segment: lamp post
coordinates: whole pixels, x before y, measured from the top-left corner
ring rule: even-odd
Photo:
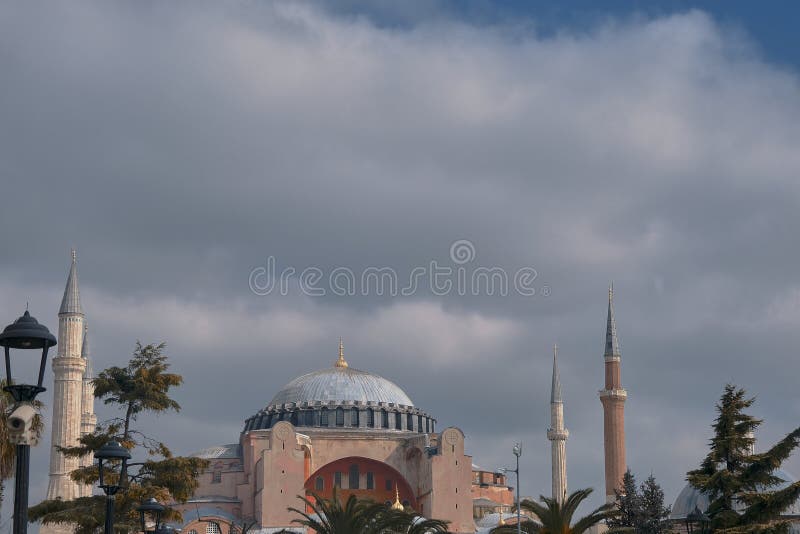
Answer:
[[[15,493],[13,519],[13,534],[27,534],[30,452],[30,446],[36,437],[33,430],[33,423],[37,413],[32,404],[38,394],[46,390],[42,385],[49,348],[57,344],[55,337],[26,310],[15,322],[7,326],[0,335],[0,346],[4,347],[5,356],[6,384],[5,391],[11,394],[17,404],[8,419],[9,441],[16,446]],[[42,350],[37,385],[15,383],[11,373],[10,354],[11,348],[27,350]]]
[[[519,467],[519,460],[522,453],[522,446],[520,442],[514,444],[513,450],[516,460],[516,469],[504,468],[498,470],[503,473],[512,472],[516,474],[516,489],[517,511],[517,533],[521,534],[521,507],[520,490]],[[502,511],[501,513],[501,519],[502,517]]]
[[[688,514],[685,520],[687,528],[687,532],[690,534],[694,533],[693,525],[696,523],[700,526],[699,534],[706,534],[711,519],[697,507],[696,505],[694,510]]]
[[[149,532],[158,533],[161,520],[161,516],[165,509],[156,499],[151,497],[145,501],[143,501],[137,509],[140,515],[140,522],[141,530],[144,534],[148,534]],[[147,530],[148,516],[151,519],[154,526],[152,531]]]
[[[120,476],[126,469],[127,462],[131,457],[129,451],[122,446],[118,441],[109,441],[94,453],[94,458],[98,461],[99,479],[99,486],[104,492],[106,496],[106,509],[105,526],[104,530],[105,534],[113,534],[114,510],[114,504],[115,496],[122,487],[120,485],[120,480],[119,475],[115,483],[109,483],[107,474],[105,470],[108,462],[116,460],[121,461]]]

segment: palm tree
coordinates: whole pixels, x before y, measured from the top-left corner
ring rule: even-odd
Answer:
[[[524,521],[521,526],[522,531],[531,534],[583,534],[591,527],[611,517],[616,513],[614,503],[607,503],[595,509],[588,515],[578,520],[573,524],[572,519],[579,506],[592,492],[591,488],[576,491],[567,497],[562,505],[558,500],[542,496],[540,497],[543,504],[528,500],[523,500],[520,507],[539,519],[539,523],[529,519]],[[514,534],[518,531],[516,524],[499,526],[491,530],[491,534]],[[611,530],[608,532],[621,532],[621,530]]]
[[[0,507],[4,498],[5,482],[14,475],[16,452],[16,446],[10,443],[7,424],[9,415],[15,404],[15,402],[11,394],[3,389],[7,385],[5,379],[0,380]],[[37,414],[33,421],[33,427],[37,442],[40,437],[43,429],[43,423],[39,413],[44,405],[39,401],[34,401],[33,405],[37,409]]]
[[[368,500],[358,500],[355,495],[350,495],[343,505],[335,489],[332,499],[326,499],[316,494],[311,494],[312,499],[298,496],[310,511],[308,512],[293,508],[288,509],[301,517],[292,522],[312,529],[318,534],[422,534],[447,532],[447,522],[421,518],[412,512],[392,509],[383,504]]]

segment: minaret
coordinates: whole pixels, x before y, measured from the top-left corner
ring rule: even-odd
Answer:
[[[47,499],[57,499],[70,500],[82,495],[80,485],[70,479],[70,473],[80,465],[80,458],[67,458],[57,450],[56,446],[65,447],[76,446],[81,433],[81,424],[84,374],[86,370],[86,361],[82,357],[82,351],[84,328],[84,314],[81,306],[76,265],[76,252],[72,250],[72,262],[59,312],[58,345],[57,356],[52,359],[52,368],[55,375],[53,393],[53,397],[50,469]]]
[[[605,368],[605,388],[598,393],[604,410],[605,487],[607,502],[612,502],[616,500],[615,490],[621,489],[623,476],[626,469],[625,434],[624,425],[624,407],[627,396],[626,390],[622,388],[621,377],[621,354],[617,338],[613,307],[613,284],[609,289],[607,318],[606,341],[604,354]]]
[[[562,503],[566,500],[567,492],[566,451],[565,447],[569,434],[564,425],[564,418],[560,379],[557,363],[557,354],[558,348],[554,345],[553,369],[550,406],[551,412],[551,426],[547,432],[547,437],[551,442],[552,482],[552,498]]]
[[[83,376],[82,391],[81,414],[81,437],[95,431],[97,420],[94,410],[94,387],[92,383],[93,375],[93,371],[90,356],[90,347],[88,329],[88,324],[86,324],[84,332],[81,355],[86,363],[86,369]],[[90,453],[80,459],[80,467],[86,467],[91,466],[93,462],[93,457]],[[90,496],[92,493],[92,484],[81,485],[81,492],[83,496]]]

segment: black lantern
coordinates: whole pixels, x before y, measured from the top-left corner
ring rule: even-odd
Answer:
[[[46,326],[42,325],[26,310],[22,316],[6,327],[0,335],[0,346],[4,346],[7,387],[6,385],[5,390],[11,393],[17,402],[32,402],[38,394],[46,390],[42,385],[49,348],[57,344],[56,338],[50,333]],[[10,361],[10,351],[11,349],[42,350],[37,385],[26,384],[16,384],[12,376]]]
[[[106,496],[106,505],[105,534],[113,534],[114,508],[114,497],[121,488],[119,478],[115,484],[110,484],[106,472],[108,461],[121,461],[120,474],[126,470],[127,461],[131,458],[129,451],[116,441],[109,441],[94,453],[94,458],[98,460],[99,478],[99,486],[104,492]]]
[[[151,497],[145,501],[143,501],[137,510],[140,514],[140,521],[141,531],[146,534],[149,532],[158,532],[161,519],[161,516],[165,509],[156,499]],[[150,521],[153,525],[153,531],[147,530],[147,525]]]
[[[13,534],[23,534],[27,533],[28,517],[28,505],[30,446],[35,439],[33,423],[37,413],[31,403],[39,393],[46,390],[42,385],[49,348],[57,344],[55,337],[26,310],[22,316],[6,327],[0,335],[0,346],[4,347],[5,357],[6,378],[7,386],[3,389],[11,394],[17,405],[8,417],[9,433],[9,442],[16,444],[15,491],[13,521]],[[10,352],[11,348],[26,350],[42,350],[37,385],[18,383],[14,382],[11,372]]]
[[[695,509],[687,515],[686,519],[687,533],[692,534],[695,532],[694,525],[699,525],[699,530],[696,531],[702,534],[706,534],[711,519],[697,507],[699,506],[695,506]]]

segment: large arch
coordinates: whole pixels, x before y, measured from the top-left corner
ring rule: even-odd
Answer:
[[[379,502],[393,502],[397,490],[401,502],[417,511],[422,513],[414,490],[402,474],[390,465],[370,458],[355,456],[351,456],[335,460],[319,468],[305,481],[304,488],[307,496],[313,493],[325,498],[331,498],[334,485],[340,485],[336,492],[342,500],[346,500],[350,495],[355,495],[361,499],[369,499]],[[354,484],[351,478],[355,466],[358,477],[358,482]]]

